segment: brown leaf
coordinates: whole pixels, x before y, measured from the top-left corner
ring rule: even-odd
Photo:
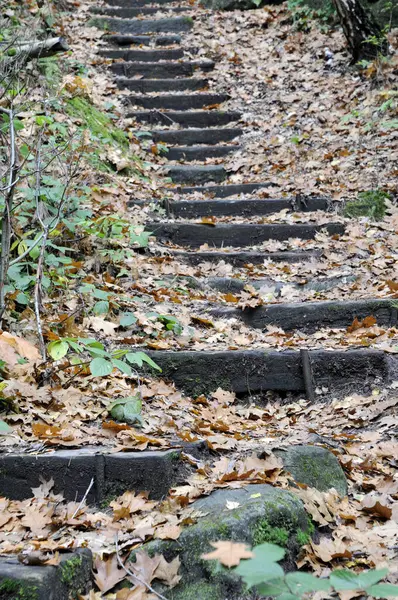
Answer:
[[[108,430],[114,431],[116,433],[125,430],[132,430],[131,426],[127,425],[128,424],[117,423],[112,420],[108,420],[110,421],[103,421],[102,424],[102,428]]]
[[[158,579],[165,583],[168,587],[173,588],[178,584],[181,579],[181,577],[178,573],[180,565],[180,560],[178,556],[173,559],[169,564],[161,554],[160,556],[160,560],[157,568],[154,573],[154,579]]]
[[[53,507],[47,508],[45,507],[43,510],[35,506],[28,506],[26,509],[25,514],[21,520],[21,522],[26,528],[30,529],[32,533],[36,536],[41,537],[48,533],[48,527],[52,521]]]
[[[347,328],[347,332],[350,333],[362,328],[369,328],[375,325],[377,322],[376,318],[373,316],[367,316],[369,317],[365,317],[361,322],[356,316],[352,324],[348,327]]]
[[[361,504],[363,509],[367,512],[380,516],[386,519],[390,519],[392,515],[392,510],[390,507],[390,503],[387,497],[388,496],[375,494],[371,492],[364,497]]]
[[[47,438],[56,437],[60,435],[62,430],[60,427],[53,425],[49,425],[41,423],[32,423],[32,430],[35,435],[40,438]]]
[[[106,559],[102,559],[97,555],[94,561],[94,579],[95,583],[101,592],[105,593],[113,588],[119,582],[126,578],[127,574],[123,569],[119,568],[116,554],[114,554]]]
[[[247,545],[242,543],[237,543],[229,541],[215,541],[210,544],[217,549],[212,552],[200,555],[202,559],[209,560],[218,560],[225,566],[229,568],[239,565],[241,559],[246,559],[254,557],[253,553],[249,550]]]

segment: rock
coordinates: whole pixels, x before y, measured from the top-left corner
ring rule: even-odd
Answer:
[[[347,482],[343,470],[334,454],[324,448],[316,446],[298,445],[283,449],[274,450],[274,453],[282,459],[285,469],[294,477],[295,481],[317,489],[322,492],[334,487],[341,496],[347,495]]]
[[[22,564],[14,557],[0,559],[0,600],[69,600],[87,592],[92,588],[91,577],[92,561],[91,552],[86,549],[81,549],[75,552],[63,555],[59,566],[29,566]]]
[[[255,9],[260,8],[266,4],[281,4],[283,0],[262,0],[258,5],[252,0],[201,0],[201,4],[207,8],[215,10],[251,10]]]
[[[196,524],[185,528],[177,541],[154,540],[143,547],[150,556],[160,552],[169,561],[180,556],[182,580],[179,585],[171,590],[167,589],[167,599],[173,600],[242,600],[251,596],[244,594],[241,580],[233,571],[220,567],[216,561],[206,561],[200,558],[202,554],[214,550],[210,541],[227,540],[245,543],[251,547],[266,542],[275,543],[286,548],[289,562],[296,556],[301,546],[307,543],[314,529],[300,499],[288,491],[263,484],[258,484],[239,489],[218,490],[207,497],[194,502],[193,508],[203,513]],[[130,558],[134,560],[134,553]]]
[[[390,18],[392,27],[398,26],[398,4],[394,3],[391,10],[385,10],[386,0],[362,0],[363,7],[369,12],[372,12],[380,26],[383,27],[390,24]],[[331,0],[303,0],[303,4],[307,5],[315,10],[322,10],[330,12]]]

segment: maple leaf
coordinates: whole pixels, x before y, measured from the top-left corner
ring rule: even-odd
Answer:
[[[46,507],[42,510],[41,508],[34,506],[27,506],[25,513],[20,522],[27,528],[31,530],[32,534],[38,537],[44,537],[48,532],[48,527],[52,521],[53,507],[48,508]]]
[[[180,565],[180,560],[178,556],[168,563],[162,555],[160,555],[160,560],[157,568],[154,573],[154,579],[158,579],[165,583],[168,587],[173,588],[178,584],[181,579],[181,577],[178,573]]]
[[[246,544],[227,541],[215,541],[210,544],[217,549],[212,552],[200,555],[202,559],[209,560],[218,560],[225,566],[229,568],[239,565],[241,559],[245,559],[252,558],[254,555],[248,548]]]
[[[145,581],[147,583],[151,583],[155,576],[154,574],[160,563],[162,556],[156,553],[152,558],[143,550],[138,550],[135,555],[136,561],[133,563],[129,563],[129,568],[133,573],[139,577],[141,581]],[[131,577],[129,578],[133,583],[137,583],[137,580]]]
[[[127,575],[125,571],[119,568],[118,561],[116,554],[114,554],[106,559],[102,559],[98,556],[95,557],[94,564],[94,579],[95,583],[101,592],[105,593],[113,588],[116,584],[125,579]]]

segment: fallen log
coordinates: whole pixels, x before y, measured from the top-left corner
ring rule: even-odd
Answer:
[[[9,57],[5,61],[10,64],[15,63],[20,61],[27,62],[33,59],[49,57],[59,53],[68,51],[69,48],[65,40],[61,37],[55,37],[42,40],[16,42],[12,46],[7,48],[6,53]]]

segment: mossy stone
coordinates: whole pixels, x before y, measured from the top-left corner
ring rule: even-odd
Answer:
[[[314,529],[300,499],[290,492],[264,484],[258,484],[239,489],[217,490],[209,496],[195,502],[193,508],[203,514],[196,524],[184,529],[177,541],[154,540],[143,547],[150,556],[160,552],[169,561],[180,556],[182,581],[172,590],[167,590],[167,597],[171,600],[191,600],[198,598],[202,600],[239,600],[246,600],[253,597],[245,591],[241,580],[234,571],[224,568],[216,561],[202,560],[201,555],[213,550],[211,542],[221,540],[227,540],[245,543],[250,546],[268,541],[278,542],[286,548],[287,563],[291,563],[297,555],[300,548],[300,541],[307,541]],[[129,558],[134,561],[134,554]]]
[[[398,4],[395,2],[392,3],[393,5],[391,9],[386,9],[387,4],[387,0],[378,0],[375,2],[370,2],[367,0],[362,0],[361,3],[365,9],[373,14],[379,25],[383,27],[387,25],[388,27],[391,17],[391,27],[398,26]],[[303,0],[303,3],[316,10],[326,10],[330,4],[330,0]]]
[[[316,446],[298,445],[283,449],[274,450],[274,453],[282,459],[285,469],[292,475],[296,482],[315,488],[322,492],[327,491],[333,488],[342,496],[347,495],[347,482],[343,470],[334,454],[324,448]]]

